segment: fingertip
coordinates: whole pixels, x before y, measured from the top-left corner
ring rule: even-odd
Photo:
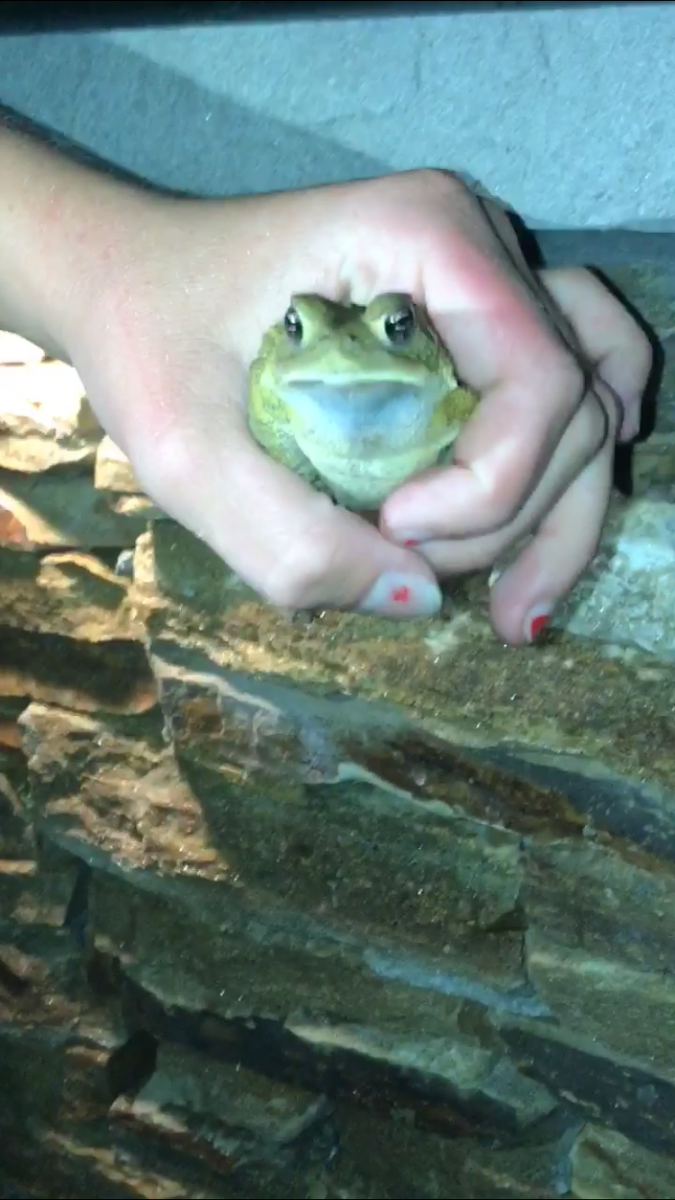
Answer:
[[[490,580],[490,620],[497,636],[506,643],[512,645],[521,645],[527,642],[525,631],[525,616],[527,609],[527,601],[523,595],[523,588],[518,577],[518,573],[513,567],[509,567]]]
[[[521,646],[536,644],[548,627],[555,610],[557,599],[528,590],[526,572],[515,567],[501,576],[491,589],[490,600],[491,623],[497,635],[510,645]]]
[[[303,610],[321,608],[364,612],[404,619],[431,614],[440,608],[441,599],[435,574],[420,555],[387,539],[375,524],[356,513],[340,507],[283,467],[267,459],[258,465],[267,498],[266,519],[257,512],[255,537],[244,538],[245,528],[239,528],[236,547],[229,537],[230,553],[238,558],[237,570],[275,607]]]
[[[260,580],[260,588],[271,603],[278,607],[301,609],[323,608],[362,612],[401,619],[432,615],[440,609],[442,598],[434,572],[422,557],[385,539],[377,529],[354,514],[333,507],[319,523],[315,523],[293,536],[289,533],[284,536],[284,551],[273,556],[272,572]]]
[[[541,523],[537,531],[508,566],[497,575],[493,572],[490,600],[491,619],[496,632],[508,642],[519,645],[536,643],[548,625],[556,608],[571,591],[593,562],[598,551],[611,490],[611,455],[606,451],[591,464]]]
[[[274,607],[297,610],[324,608],[362,611],[400,618],[434,614],[440,607],[440,594],[433,569],[411,548],[396,545],[360,515],[338,507],[296,474],[270,458],[233,421],[226,443],[206,436],[200,423],[186,436],[176,428],[157,447],[151,472],[154,495],[161,508],[199,536],[237,575]]]
[[[386,571],[379,575],[372,586],[356,607],[359,611],[397,618],[433,617],[440,611],[442,604],[442,593],[435,577],[422,573],[416,566],[414,570],[394,571]]]

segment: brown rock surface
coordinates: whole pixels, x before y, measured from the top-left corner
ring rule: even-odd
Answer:
[[[27,354],[23,377],[0,458],[0,866],[0,1193],[41,1197],[396,1197],[671,1198],[675,1152],[675,983],[671,952],[675,910],[675,667],[665,642],[646,647],[611,623],[581,635],[569,620],[531,650],[500,646],[487,626],[484,578],[452,588],[441,619],[405,625],[327,612],[304,624],[270,611],[197,541],[152,509],[123,458],[89,421],[77,381],[31,351],[0,339],[0,360]],[[650,506],[633,542],[668,550],[668,431],[638,473],[639,504]],[[652,620],[666,584],[615,555],[623,502],[616,501],[595,586],[626,577]],[[59,419],[47,415],[58,377],[64,389]],[[577,594],[577,605],[590,604],[587,578]]]
[[[0,469],[30,474],[67,464],[92,464],[103,433],[87,402],[79,377],[72,367],[57,361],[42,361],[0,365],[0,384],[2,403],[0,411]]]

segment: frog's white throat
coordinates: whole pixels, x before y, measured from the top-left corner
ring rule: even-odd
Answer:
[[[382,380],[354,383],[327,384],[322,381],[302,381],[281,389],[296,443],[328,485],[338,503],[361,510],[377,510],[393,490],[412,475],[433,466],[459,433],[459,423],[450,428],[444,421],[433,421],[439,405],[448,391],[448,381],[430,379],[419,387],[412,382]]]
[[[346,459],[402,450],[413,445],[424,445],[428,440],[434,415],[448,388],[447,381],[431,377],[419,385],[412,381],[388,380],[342,381],[304,380],[285,384],[279,389],[298,443],[313,462],[318,451],[321,458],[333,456]]]

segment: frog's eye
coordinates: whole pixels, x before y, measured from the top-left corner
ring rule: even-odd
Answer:
[[[297,311],[294,307],[289,307],[286,312],[284,318],[284,326],[285,332],[289,340],[294,344],[298,344],[302,341],[303,333],[303,327],[301,319]]]
[[[384,321],[384,327],[385,335],[392,344],[397,345],[405,344],[412,336],[416,327],[416,320],[415,313],[412,307],[407,306],[397,312],[386,317]]]

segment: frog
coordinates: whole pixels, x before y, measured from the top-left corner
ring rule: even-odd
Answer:
[[[377,512],[390,494],[405,481],[433,466],[451,462],[455,440],[477,408],[480,398],[475,390],[459,382],[452,358],[423,307],[407,293],[392,293],[378,295],[366,304],[344,303],[314,294],[293,294],[281,320],[266,330],[250,368],[247,411],[250,433],[271,458],[287,467],[339,506],[358,512]]]

